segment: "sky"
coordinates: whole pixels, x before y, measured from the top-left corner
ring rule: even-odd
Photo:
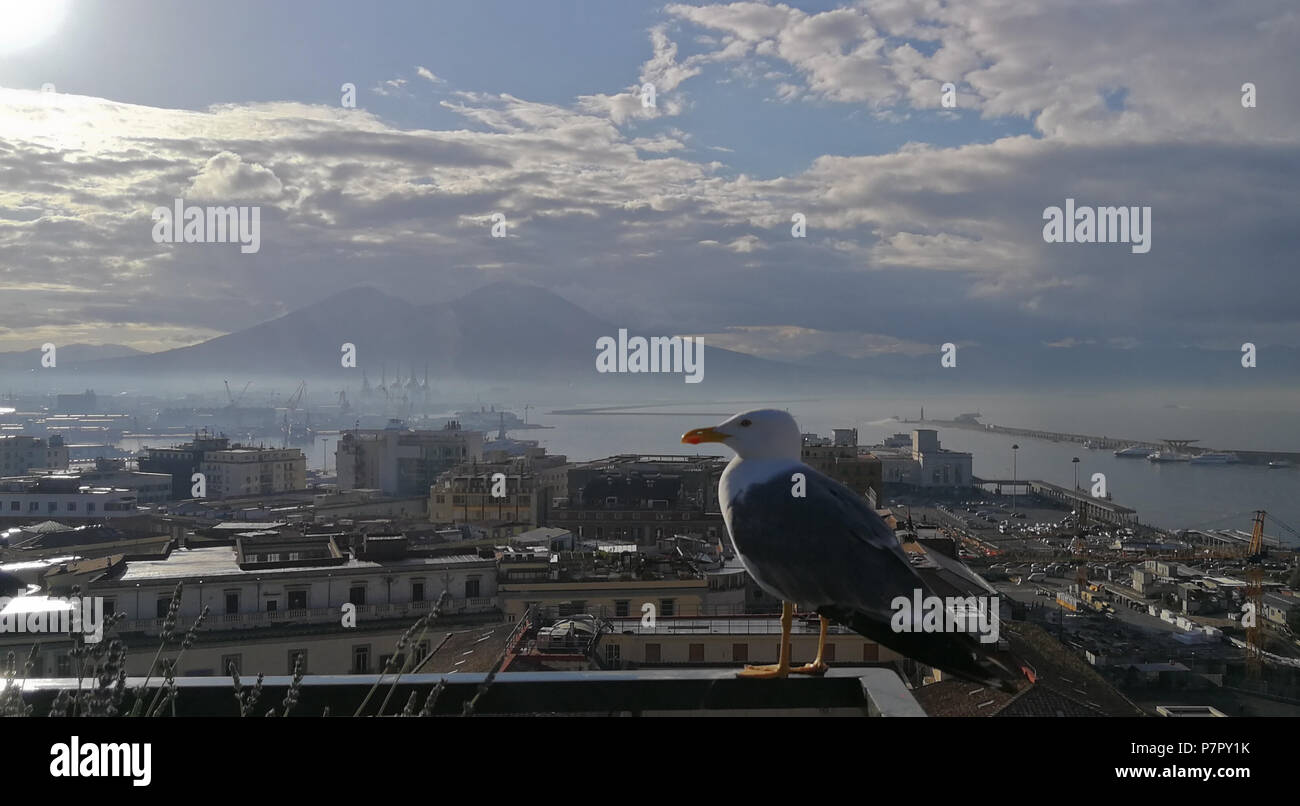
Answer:
[[[1291,0],[1042,2],[899,0],[855,3],[407,2],[18,2],[0,3],[0,350],[31,350],[46,342],[123,344],[147,351],[175,348],[255,324],[362,284],[420,303],[454,298],[495,280],[543,285],[619,327],[702,335],[712,344],[774,357],[938,352],[940,343],[1073,349],[1300,344],[1300,82],[1300,9]],[[1070,198],[1078,205],[1151,207],[1151,251],[1137,254],[1125,243],[1046,243],[1043,211]],[[261,248],[250,254],[229,243],[155,243],[152,211],[181,199],[191,205],[259,207]],[[506,238],[491,237],[495,213],[504,216]],[[355,85],[355,107],[345,104],[344,84]],[[794,215],[803,219],[806,237],[793,237]]]

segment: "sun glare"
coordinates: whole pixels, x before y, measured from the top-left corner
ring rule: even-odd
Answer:
[[[0,54],[15,52],[40,44],[56,31],[66,15],[69,5],[68,0],[0,0]]]

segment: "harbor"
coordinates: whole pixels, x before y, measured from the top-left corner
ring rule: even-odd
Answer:
[[[1167,439],[1156,441],[1081,434],[986,424],[979,422],[978,415],[962,415],[952,420],[897,420],[902,423],[921,424],[931,427],[949,427],[1061,443],[1067,442],[1078,444],[1090,449],[1120,451],[1140,449],[1128,455],[1143,457],[1158,456],[1151,461],[1180,461],[1184,459],[1201,464],[1237,464],[1271,466],[1282,468],[1300,465],[1300,452],[1233,450],[1193,445],[1197,439]],[[1221,461],[1224,456],[1235,457],[1235,461]],[[1195,461],[1201,457],[1207,457],[1201,461]]]

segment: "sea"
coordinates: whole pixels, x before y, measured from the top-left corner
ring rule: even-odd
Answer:
[[[832,428],[857,428],[860,445],[878,444],[891,435],[933,425],[901,422],[893,418],[919,419],[923,405],[927,420],[952,419],[963,413],[979,413],[981,423],[1139,440],[1196,439],[1199,445],[1226,450],[1300,450],[1300,408],[1281,410],[1216,395],[1186,396],[1174,402],[1161,395],[1004,397],[994,396],[932,401],[896,398],[737,400],[605,409],[598,403],[561,406],[543,410],[532,419],[552,428],[511,433],[515,439],[535,439],[551,453],[565,454],[572,460],[594,459],[618,453],[730,455],[725,446],[680,444],[680,435],[691,428],[714,424],[742,410],[765,407],[786,409],[796,417],[802,431],[829,436]],[[1079,485],[1091,489],[1094,474],[1101,473],[1114,502],[1138,510],[1139,521],[1164,528],[1250,529],[1254,510],[1266,510],[1266,533],[1300,547],[1300,538],[1286,527],[1300,529],[1300,468],[1276,469],[1251,465],[1194,465],[1187,463],[1152,463],[1143,458],[1118,458],[1109,450],[1093,450],[1072,442],[1055,442],[952,427],[936,427],[942,448],[973,453],[973,473],[980,478],[1009,478],[1016,477],[1074,487],[1077,469]]]
[[[1096,394],[946,396],[776,397],[769,399],[702,399],[691,402],[616,404],[598,400],[533,401],[529,420],[545,429],[510,431],[512,439],[536,440],[552,454],[566,454],[572,462],[623,453],[730,455],[725,446],[680,444],[680,435],[691,428],[714,424],[743,410],[769,407],[789,410],[804,431],[829,436],[833,428],[857,428],[860,445],[878,444],[890,435],[921,427],[937,427],[942,448],[972,453],[974,475],[984,478],[1010,478],[1015,477],[1074,487],[1076,456],[1079,485],[1091,489],[1094,474],[1101,473],[1114,502],[1135,509],[1141,522],[1169,529],[1201,528],[1250,530],[1254,510],[1266,510],[1266,534],[1300,547],[1300,538],[1288,528],[1300,529],[1300,468],[1278,469],[1249,465],[1157,464],[1141,458],[1118,458],[1109,450],[1091,450],[1074,442],[1056,442],[894,419],[926,420],[951,420],[964,413],[979,413],[981,423],[1156,442],[1168,439],[1198,439],[1197,445],[1224,450],[1300,451],[1300,391],[1245,396],[1226,390],[1181,392],[1099,390]],[[333,469],[337,434],[326,434],[305,450],[309,469]],[[156,439],[121,444],[131,450]]]

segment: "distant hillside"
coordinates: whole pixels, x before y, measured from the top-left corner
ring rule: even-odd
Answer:
[[[88,363],[127,356],[148,355],[133,348],[117,344],[97,345],[81,344],[56,345],[56,366],[72,367]],[[43,351],[38,348],[30,350],[0,353],[0,370],[17,371],[42,368]]]

